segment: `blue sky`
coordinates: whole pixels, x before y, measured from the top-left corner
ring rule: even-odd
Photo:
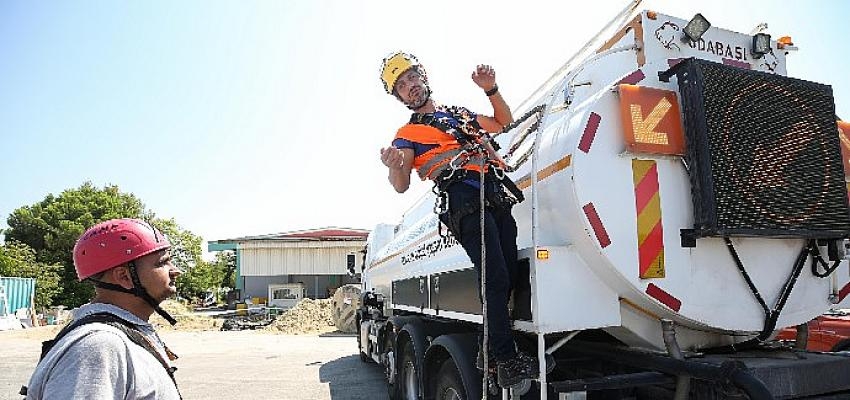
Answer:
[[[371,229],[377,222],[394,222],[429,186],[419,183],[404,195],[397,195],[386,182],[386,172],[377,155],[408,116],[406,110],[383,92],[377,77],[381,58],[394,49],[409,49],[425,63],[439,100],[489,112],[486,99],[468,77],[478,62],[495,66],[500,88],[509,104],[516,107],[625,5],[624,1],[594,1],[592,7],[570,8],[568,1],[484,2],[435,1],[426,2],[280,1],[0,2],[0,203],[0,228],[12,210],[91,180],[95,185],[113,184],[140,197],[158,216],[175,218],[181,225],[208,240],[328,226]],[[700,11],[717,27],[746,32],[766,21],[773,36],[791,35],[801,50],[788,58],[789,75],[833,85],[838,114],[850,120],[850,57],[843,44],[849,35],[850,2],[836,1],[647,1],[641,7],[684,18]]]

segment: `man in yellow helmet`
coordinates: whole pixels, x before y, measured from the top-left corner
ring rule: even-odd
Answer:
[[[504,164],[489,142],[489,133],[499,132],[513,120],[510,109],[499,92],[494,69],[488,65],[477,65],[470,78],[485,92],[493,108],[493,117],[474,113],[463,107],[437,104],[431,97],[432,92],[424,69],[415,57],[407,53],[397,52],[384,59],[381,76],[386,92],[393,95],[413,112],[409,123],[399,129],[390,147],[381,149],[381,160],[389,170],[389,181],[400,194],[409,188],[411,171],[415,168],[420,178],[434,181],[441,194],[438,198],[447,204],[447,211],[440,214],[440,219],[460,243],[473,263],[480,279],[481,266],[480,191],[484,190],[487,201],[483,215],[485,224],[487,317],[490,354],[495,358],[498,382],[501,387],[513,386],[524,379],[537,377],[537,363],[534,359],[516,350],[510,326],[508,302],[517,263],[516,223],[511,213],[511,206],[522,199],[522,194],[513,186],[513,192],[505,189],[503,168]],[[483,356],[479,353],[479,368],[483,368]],[[483,189],[480,181],[484,174]]]

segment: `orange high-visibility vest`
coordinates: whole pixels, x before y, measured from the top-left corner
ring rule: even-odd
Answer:
[[[434,180],[443,172],[450,168],[449,163],[463,151],[462,147],[453,136],[434,127],[427,125],[410,123],[401,127],[396,134],[395,139],[404,139],[426,145],[435,145],[437,146],[414,158],[413,166],[422,180],[430,179]],[[468,160],[457,160],[456,165],[461,161],[465,161],[459,168],[474,171],[480,171],[481,157],[473,154]]]

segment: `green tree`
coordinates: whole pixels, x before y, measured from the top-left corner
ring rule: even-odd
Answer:
[[[55,295],[55,302],[71,307],[76,307],[90,300],[94,293],[93,285],[78,282],[73,264],[73,247],[80,235],[88,228],[100,222],[115,218],[140,218],[148,221],[167,236],[172,245],[171,252],[174,264],[185,272],[185,278],[178,279],[178,287],[183,296],[198,296],[208,289],[219,287],[224,276],[218,267],[205,262],[202,258],[201,238],[191,232],[180,227],[174,219],[155,219],[153,213],[145,209],[144,204],[131,193],[121,193],[117,186],[111,185],[98,188],[87,182],[78,188],[65,190],[58,196],[49,194],[41,202],[16,209],[7,220],[9,227],[5,232],[7,247],[25,256],[17,256],[13,260],[24,259],[24,264],[9,261],[9,265],[38,265],[57,272],[59,277],[58,286],[45,286],[45,290],[53,290],[43,305],[50,305],[50,299]],[[19,250],[18,243],[30,251]],[[46,265],[58,265],[52,269]]]
[[[214,263],[223,271],[222,281],[219,287],[228,288],[235,288],[235,274],[237,265],[236,262],[236,255],[234,251],[219,251],[216,255]]]
[[[63,269],[61,265],[48,265],[36,261],[36,252],[25,244],[15,241],[11,241],[0,247],[0,276],[31,278],[36,278],[34,301],[36,309],[42,309],[52,304],[52,300],[60,291],[60,274]]]
[[[145,210],[144,204],[131,193],[122,193],[117,186],[109,185],[99,188],[88,182],[77,188],[65,190],[59,195],[48,194],[44,200],[29,206],[24,206],[14,210],[7,220],[9,228],[4,231],[6,243],[16,241],[25,244],[34,250],[36,262],[48,265],[61,265],[61,289],[54,302],[75,308],[91,299],[94,289],[90,284],[78,282],[73,264],[72,251],[77,238],[89,227],[99,222],[115,218],[136,218],[149,219],[153,217],[152,213]]]
[[[234,286],[235,256],[234,252],[218,252],[213,262],[199,261],[191,269],[184,269],[184,274],[178,278],[178,291],[181,296],[188,298],[203,298],[206,292],[211,290],[215,291],[220,288]]]
[[[206,291],[221,287],[225,276],[226,268],[223,264],[217,261],[213,262],[206,262],[202,257],[201,238],[191,232],[180,227],[173,218],[165,220],[154,220],[154,225],[164,233],[172,244],[171,253],[173,263],[184,273],[177,279],[178,295],[187,298],[201,298]]]
[[[178,225],[174,219],[156,219],[152,223],[167,236],[172,246],[171,251],[172,261],[176,267],[180,268],[183,273],[177,280],[178,294],[187,298],[199,297],[208,289],[214,278],[209,276],[211,271],[210,265],[202,259],[201,238],[190,231],[184,229]]]
[[[206,291],[220,287],[223,276],[223,271],[217,267],[216,263],[202,262],[195,265],[195,267],[185,272],[178,279],[178,293],[182,296],[188,298],[202,298]]]

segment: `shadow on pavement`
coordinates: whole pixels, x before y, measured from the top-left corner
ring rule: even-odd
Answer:
[[[330,361],[321,366],[319,370],[320,381],[329,384],[331,400],[345,400],[388,399],[383,369],[375,363],[361,361],[359,355],[352,355]]]

